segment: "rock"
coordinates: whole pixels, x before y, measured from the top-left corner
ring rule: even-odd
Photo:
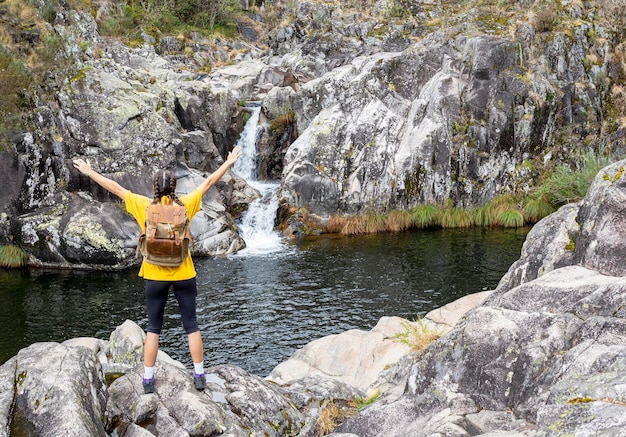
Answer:
[[[15,393],[16,368],[17,360],[15,356],[6,361],[0,368],[0,437],[9,437],[10,433],[11,415],[13,409],[13,405]]]
[[[379,379],[381,372],[411,353],[411,348],[395,339],[396,335],[406,330],[413,322],[397,317],[382,317],[374,328],[368,332],[356,330],[350,330],[340,334],[327,336],[309,343],[297,351],[286,361],[276,366],[266,379],[282,385],[291,385],[296,381],[313,376],[324,377],[344,383],[366,393],[376,389],[386,391],[400,385],[398,381],[389,382]],[[482,303],[492,291],[487,291],[466,296],[443,307],[430,312],[420,321],[426,328],[443,334],[451,329],[465,313]]]
[[[109,354],[114,362],[119,363],[133,367],[138,364],[143,362],[143,348],[146,335],[142,329],[134,322],[126,320],[123,324],[117,327],[111,334],[109,340]]]
[[[423,322],[431,322],[431,329],[445,333],[452,329],[468,311],[482,304],[486,298],[490,296],[494,291],[489,290],[468,295],[460,298],[440,308],[431,311],[424,316]]]
[[[12,433],[33,433],[39,436],[76,435],[107,436],[100,418],[104,414],[107,394],[104,376],[100,364],[92,350],[84,347],[70,347],[54,343],[36,343],[20,351],[15,360],[14,387],[14,404],[11,421]]]
[[[109,390],[110,397],[107,406],[107,418],[111,426],[143,425],[154,434],[163,435],[206,435],[221,434],[229,428],[231,433],[235,424],[222,408],[203,393],[196,391],[193,386],[191,373],[178,367],[162,362],[157,368],[155,375],[155,394],[143,395],[141,366],[114,381]],[[243,435],[240,429],[233,435]]]
[[[575,221],[579,206],[578,204],[570,204],[562,207],[556,212],[538,222],[529,232],[523,245],[520,258],[513,264],[499,282],[497,289],[502,291],[509,290],[523,283],[531,281],[557,268],[573,264],[574,256],[572,235],[578,226]]]
[[[348,420],[338,431],[354,433],[362,437],[380,435],[427,435],[444,430],[461,435],[470,434],[475,427],[467,420],[477,421],[475,414],[482,410],[492,411],[494,419],[499,413],[509,411],[498,420],[480,421],[484,433],[516,432],[520,434],[538,430],[559,429],[559,434],[583,425],[602,433],[615,428],[615,420],[609,419],[612,403],[604,414],[583,417],[579,413],[601,399],[615,399],[619,402],[625,398],[623,378],[625,364],[620,357],[625,353],[626,326],[623,322],[623,310],[620,303],[626,293],[626,279],[619,277],[606,276],[579,266],[570,266],[554,270],[508,291],[495,291],[484,304],[468,312],[461,322],[417,357],[409,371],[405,393],[398,399],[373,404],[356,418]]]
[[[616,236],[626,235],[626,225],[622,219],[626,210],[626,179],[624,175],[625,159],[603,168],[597,175],[580,205],[576,221],[580,227],[572,232],[572,237],[576,263],[608,275],[621,276],[626,275],[626,267],[622,261],[626,256],[626,242]]]
[[[555,213],[538,222],[528,234],[522,249],[521,257],[509,269],[507,273],[500,281],[497,288],[504,291],[539,277],[544,274],[560,267],[576,264],[610,275],[620,276],[626,273],[621,259],[626,256],[626,245],[615,235],[625,235],[626,231],[622,222],[625,182],[622,176],[626,162],[623,160],[610,165],[601,170],[595,178],[583,200],[578,203],[565,205]]]
[[[257,376],[252,375],[240,368],[233,366],[224,365],[215,367],[211,370],[223,380],[227,392],[224,397],[228,403],[228,407],[240,420],[244,429],[255,429],[259,434],[278,435],[297,435],[305,420],[304,414],[300,412],[286,396],[281,389]]]
[[[350,330],[339,334],[327,336],[309,343],[297,351],[287,360],[274,368],[267,379],[282,385],[288,384],[307,376],[320,376],[329,377],[350,385],[366,393],[382,370],[410,352],[410,348],[392,338],[394,334],[402,331],[404,319],[383,317],[371,331]]]

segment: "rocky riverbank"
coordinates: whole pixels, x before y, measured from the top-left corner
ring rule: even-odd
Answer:
[[[58,436],[94,436],[114,433],[125,436],[172,435],[217,435],[246,436],[251,434],[277,436],[288,435],[319,436],[320,412],[330,403],[344,404],[346,412],[356,414],[355,398],[367,398],[368,391],[376,390],[376,378],[383,369],[411,352],[410,347],[392,338],[411,322],[398,318],[383,318],[372,331],[353,331],[320,339],[306,346],[300,354],[323,344],[324,354],[311,355],[305,360],[297,354],[264,379],[235,366],[221,365],[207,369],[207,390],[199,393],[193,386],[190,370],[160,351],[157,361],[155,394],[144,395],[141,381],[144,332],[135,322],[127,321],[112,332],[109,339],[79,338],[59,343],[37,343],[23,349],[0,368],[0,436],[19,435]],[[448,306],[448,317],[441,318],[439,310],[423,320],[434,330],[445,331],[463,313],[486,297],[484,293],[464,298]],[[355,344],[352,339],[359,337],[360,341]]]

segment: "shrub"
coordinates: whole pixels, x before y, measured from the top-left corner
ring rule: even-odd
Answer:
[[[626,39],[626,0],[601,0],[598,2],[599,22],[603,25],[611,32],[613,43],[617,45]]]
[[[555,209],[563,205],[581,200],[587,192],[594,178],[601,169],[610,163],[610,158],[596,153],[592,151],[585,154],[582,160],[581,169],[578,171],[573,170],[570,166],[563,164],[559,165],[556,169],[539,184],[535,192],[535,197],[546,199],[552,206]]]
[[[547,7],[536,14],[533,24],[537,32],[548,32],[552,30],[554,26],[556,21],[556,17],[555,13],[552,9]]]

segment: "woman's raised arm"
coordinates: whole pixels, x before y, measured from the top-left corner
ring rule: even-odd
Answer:
[[[216,183],[221,179],[229,168],[238,160],[241,155],[241,146],[236,146],[228,155],[224,163],[214,172],[201,184],[198,187],[201,191],[203,195]]]
[[[92,180],[105,189],[123,200],[125,194],[128,190],[123,187],[116,182],[104,176],[93,170],[89,162],[79,158],[75,158],[73,162],[74,167],[81,173],[87,176]]]

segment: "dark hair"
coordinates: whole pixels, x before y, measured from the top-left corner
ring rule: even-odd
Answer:
[[[173,201],[182,206],[184,206],[175,193],[176,185],[176,179],[170,170],[160,170],[155,175],[153,181],[154,195],[152,203],[159,203],[163,196],[169,196]]]

